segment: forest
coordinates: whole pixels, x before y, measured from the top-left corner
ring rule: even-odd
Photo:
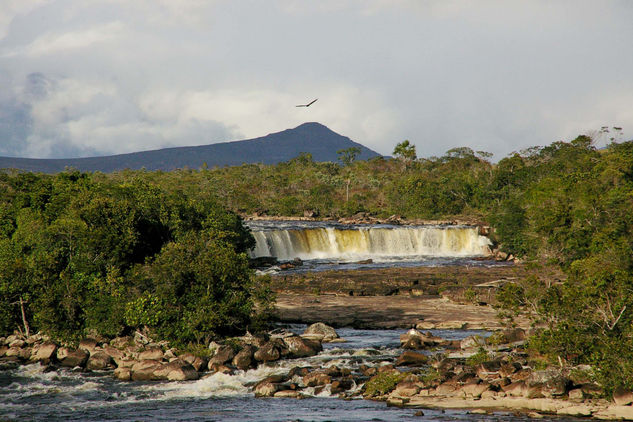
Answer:
[[[505,252],[512,253],[534,269],[534,277],[503,287],[497,296],[508,312],[529,312],[537,328],[529,343],[532,352],[552,361],[594,365],[599,379],[609,389],[633,384],[633,142],[615,142],[597,150],[590,136],[582,135],[569,142],[561,142],[516,152],[494,164],[486,152],[462,148],[451,149],[440,157],[418,158],[414,146],[406,141],[395,146],[393,159],[355,160],[358,153],[354,148],[339,151],[340,162],[315,162],[308,153],[276,165],[245,164],[241,166],[159,171],[123,171],[109,174],[66,171],[53,176],[6,171],[0,175],[0,329],[4,333],[17,329],[43,330],[61,338],[73,338],[93,331],[108,336],[147,326],[161,337],[184,344],[201,342],[263,325],[272,299],[265,281],[252,275],[245,252],[253,245],[253,238],[242,224],[240,215],[301,216],[306,212],[325,218],[339,218],[363,213],[377,217],[397,215],[410,219],[463,219],[488,223],[495,229],[492,236]],[[562,268],[566,278],[556,283],[539,278],[539,269],[550,266]]]

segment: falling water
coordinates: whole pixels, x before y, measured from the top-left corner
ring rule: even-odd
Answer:
[[[257,242],[255,247],[251,252],[251,257],[274,256],[282,260],[293,259],[297,257],[306,260],[312,259],[345,258],[373,259],[392,256],[406,257],[415,256],[453,257],[488,255],[490,242],[488,238],[479,235],[477,227],[461,226],[418,226],[412,227],[390,226],[337,226],[325,227],[308,227],[274,228],[266,230],[253,229],[253,234]]]

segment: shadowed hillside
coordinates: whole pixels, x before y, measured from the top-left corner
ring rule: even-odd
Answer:
[[[193,168],[201,168],[205,162],[208,167],[239,165],[243,163],[255,163],[274,164],[292,159],[303,152],[310,153],[315,161],[337,161],[337,150],[358,146],[361,150],[358,158],[363,160],[381,155],[341,135],[337,134],[322,124],[312,122],[303,124],[297,127],[254,139],[189,147],[178,147],[101,157],[58,159],[39,159],[0,157],[0,168],[12,168],[36,172],[55,173],[70,167],[83,171],[94,171],[109,172],[126,169],[169,170],[186,167]]]

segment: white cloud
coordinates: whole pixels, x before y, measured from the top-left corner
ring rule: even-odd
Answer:
[[[29,56],[53,55],[62,54],[77,49],[81,49],[89,47],[93,47],[97,44],[111,41],[123,36],[123,32],[125,28],[122,22],[116,21],[82,30],[65,32],[57,34],[53,33],[44,34],[22,49],[21,52]],[[19,51],[12,54],[19,54]]]
[[[416,143],[420,155],[439,155],[451,148],[465,145],[502,154],[536,144],[547,143],[583,132],[596,123],[633,128],[633,118],[628,104],[633,103],[633,55],[627,54],[633,34],[633,8],[624,2],[599,3],[588,1],[522,1],[394,0],[238,2],[193,0],[51,0],[47,2],[5,0],[0,8],[0,63],[0,113],[4,124],[14,118],[16,130],[10,130],[12,146],[25,136],[30,155],[114,153],[179,145],[192,145],[260,136],[315,120],[386,155],[404,138]],[[317,97],[319,101],[307,109],[293,106]]]

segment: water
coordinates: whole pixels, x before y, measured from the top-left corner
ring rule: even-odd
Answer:
[[[261,221],[252,221],[248,223],[256,240],[256,245],[250,253],[251,257],[274,256],[283,261],[299,258],[303,261],[303,265],[285,271],[296,272],[331,270],[347,270],[375,268],[460,265],[473,266],[498,265],[494,261],[481,259],[489,254],[490,239],[479,235],[476,227],[449,225],[404,226],[388,225],[345,225],[329,222]],[[274,273],[279,271],[279,267],[272,267],[263,273]]]
[[[506,412],[497,412],[492,415],[474,415],[462,410],[423,410],[424,416],[416,416],[417,409],[387,407],[385,403],[362,400],[343,400],[330,396],[327,390],[306,399],[262,399],[253,397],[252,385],[270,375],[286,373],[294,366],[327,366],[334,365],[354,369],[361,365],[376,366],[399,356],[399,337],[403,330],[359,330],[344,328],[337,331],[348,342],[326,344],[323,352],[310,358],[283,361],[244,372],[240,371],[233,376],[218,373],[197,381],[181,382],[117,382],[109,371],[85,373],[62,369],[47,372],[45,367],[37,364],[0,372],[0,420],[90,421],[94,420],[117,421],[179,420],[186,421],[462,421],[508,421],[529,419]],[[486,333],[479,331],[433,330],[433,334],[452,339],[464,338],[469,335]],[[305,326],[293,325],[289,329],[301,333]],[[561,420],[559,417],[545,420]]]

